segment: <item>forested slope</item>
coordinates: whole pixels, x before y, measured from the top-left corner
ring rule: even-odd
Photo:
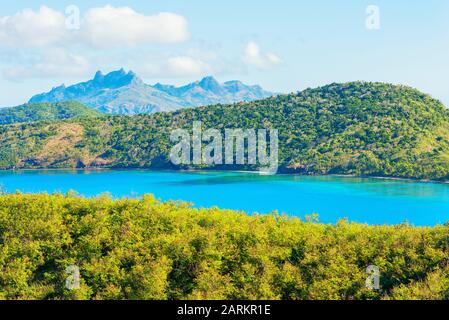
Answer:
[[[192,128],[193,121],[202,121],[204,129],[213,128],[222,130],[226,128],[273,128],[279,130],[280,171],[307,174],[351,174],[433,179],[447,179],[449,172],[449,118],[447,109],[438,101],[412,88],[379,83],[354,82],[345,84],[334,84],[293,94],[280,96],[254,102],[203,107],[150,115],[74,119],[60,122],[46,122],[0,126],[0,168],[120,167],[125,168],[164,168],[175,169],[169,160],[169,152],[173,145],[169,140],[171,130],[178,128]],[[250,166],[243,167],[223,166],[216,169],[257,169]]]
[[[0,125],[29,122],[69,119],[79,117],[100,116],[100,113],[77,102],[73,101],[68,102],[54,103],[31,103],[9,108],[0,108]]]

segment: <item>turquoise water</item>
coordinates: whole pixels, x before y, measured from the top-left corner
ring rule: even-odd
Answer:
[[[442,184],[380,179],[337,177],[311,177],[282,175],[276,176],[263,176],[251,173],[223,172],[199,172],[189,173],[134,170],[132,171],[34,171],[0,172],[0,185],[3,191],[10,192],[17,190],[24,192],[65,192],[76,189],[81,195],[92,196],[108,192],[114,197],[137,196],[147,193],[153,193],[161,200],[183,200],[194,203],[195,207],[210,207],[215,206],[246,211],[250,213],[269,213],[274,210],[301,217],[314,213],[319,214],[319,221],[332,224],[342,218],[347,218],[351,221],[374,224],[396,224],[406,222],[419,226],[440,224],[449,221],[449,185]]]

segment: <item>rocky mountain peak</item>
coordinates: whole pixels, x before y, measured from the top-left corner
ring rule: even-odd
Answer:
[[[153,86],[145,84],[133,71],[126,72],[123,68],[106,74],[100,71],[96,72],[92,80],[72,85],[68,87],[59,87],[47,93],[40,94],[31,98],[29,102],[51,102],[78,101],[92,108],[106,113],[123,114],[148,113],[162,111],[171,111],[183,108],[222,103],[232,103],[242,101],[248,101],[265,98],[274,94],[263,90],[254,90],[252,86],[248,86],[238,81],[233,81],[222,84],[213,77],[209,76],[197,81],[181,87],[171,85],[157,84]]]

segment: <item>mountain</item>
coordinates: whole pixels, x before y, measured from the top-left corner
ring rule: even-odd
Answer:
[[[168,85],[156,84],[154,87],[159,90],[176,97],[184,101],[190,106],[202,106],[223,103],[247,102],[266,98],[274,95],[273,93],[263,90],[259,85],[250,86],[246,85],[239,81],[229,81],[222,84],[212,77],[207,77],[199,81],[195,82],[185,86],[177,87]]]
[[[263,90],[260,86],[248,86],[236,81],[228,82],[221,84],[211,77],[207,77],[200,81],[181,87],[158,84],[154,86],[146,84],[132,71],[127,73],[123,69],[104,75],[99,70],[92,80],[67,87],[63,85],[55,88],[49,92],[37,95],[31,98],[29,102],[58,102],[75,100],[101,112],[111,114],[139,114],[172,111],[183,108],[222,103],[231,103],[243,101],[251,101],[268,97],[275,94]]]
[[[49,124],[26,125],[21,128],[10,126],[0,126],[0,168],[53,168],[76,167],[141,168],[166,168],[177,169],[170,162],[169,154],[173,144],[169,139],[171,130],[179,128],[191,129],[193,121],[202,121],[205,128],[214,128],[222,131],[226,128],[275,128],[279,130],[279,172],[306,174],[344,174],[445,180],[449,179],[449,111],[437,100],[413,88],[380,83],[354,82],[342,84],[335,84],[303,91],[296,94],[282,95],[252,102],[230,105],[218,105],[180,110],[173,113],[161,113],[149,115],[75,119]],[[253,170],[254,166],[224,166],[215,166],[214,169],[234,170],[238,169]],[[69,131],[78,133],[66,137]],[[192,168],[196,166],[185,166],[181,169]]]
[[[102,114],[77,102],[73,101],[57,103],[54,104],[50,103],[32,103],[10,108],[0,108],[0,125],[19,123],[40,121],[57,120],[69,119],[79,117],[94,117]]]
[[[123,69],[104,75],[99,70],[92,80],[67,87],[63,85],[53,89],[47,93],[37,95],[31,98],[29,102],[59,102],[71,100],[75,100],[103,113],[118,114],[127,114],[150,113],[162,111],[172,111],[180,108],[184,106],[180,100],[143,83],[144,82],[132,72],[127,73]]]

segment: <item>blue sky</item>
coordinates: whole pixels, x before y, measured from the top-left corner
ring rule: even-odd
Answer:
[[[148,83],[183,84],[211,74],[221,81],[238,79],[251,84],[260,84],[269,91],[290,92],[331,83],[359,80],[378,81],[411,85],[440,99],[449,107],[449,0],[409,1],[318,0],[310,1],[288,0],[267,1],[242,0],[212,1],[201,0],[103,1],[30,1],[0,2],[0,106],[11,106],[26,102],[33,94],[46,91],[62,83],[69,84],[91,78],[96,70],[110,71],[121,67],[133,70]],[[64,11],[71,4],[80,9],[80,28],[66,29],[63,18],[74,17]],[[380,29],[369,30],[366,25],[368,15],[366,11],[369,4],[379,8]]]

